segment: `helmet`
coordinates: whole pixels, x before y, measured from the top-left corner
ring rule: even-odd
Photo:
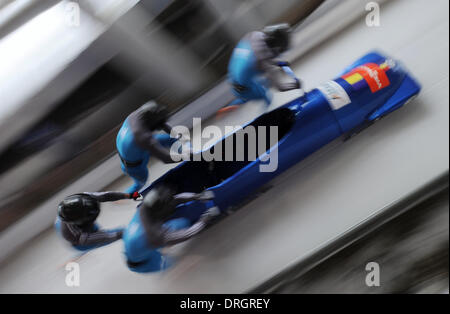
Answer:
[[[266,35],[265,42],[274,53],[278,55],[284,52],[289,49],[290,43],[290,34],[291,30],[290,25],[286,23],[281,23],[283,24],[279,24],[268,26],[263,29],[263,33]]]
[[[148,216],[149,217],[154,220],[160,221],[164,221],[174,214],[175,210],[175,207],[173,203],[173,192],[171,188],[165,187],[157,187],[149,191],[145,197],[142,204],[143,208]]]
[[[58,215],[62,221],[70,224],[81,225],[94,222],[98,216],[100,212],[100,206],[99,202],[90,196],[85,194],[76,194],[68,197],[63,200],[58,206]]]
[[[168,111],[165,106],[159,105],[155,101],[150,101],[145,104],[139,108],[139,117],[149,129],[153,131],[161,129],[167,120],[169,115]]]

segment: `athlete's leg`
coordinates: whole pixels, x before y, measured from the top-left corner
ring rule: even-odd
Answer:
[[[121,167],[122,171],[133,179],[134,183],[125,191],[128,193],[132,193],[140,190],[146,183],[148,176],[148,172],[147,165],[149,157],[149,153],[138,146],[134,140],[134,137],[128,124],[127,119],[118,133],[116,140],[116,144],[117,150],[121,159]]]
[[[125,255],[127,259],[127,264],[130,270],[141,273],[154,272],[163,270],[170,266],[169,262],[156,248],[152,248],[148,242],[145,230],[141,222],[139,211],[137,211],[124,233],[123,239],[125,247]]]
[[[235,106],[239,106],[245,103],[245,102],[246,101],[241,98],[236,98],[225,106],[223,108],[231,107]]]
[[[142,161],[140,165],[135,167],[123,165],[125,164],[121,160],[121,168],[123,172],[132,178],[134,182],[131,186],[126,189],[125,193],[131,193],[139,191],[145,184],[148,178],[148,170],[147,165],[148,161],[148,157],[145,157]]]
[[[259,76],[258,78],[255,78],[259,84],[259,89],[258,93],[262,96],[268,107],[270,105],[273,99],[273,95],[271,91],[270,92],[270,87],[271,85],[269,79],[263,76]]]
[[[267,105],[270,105],[272,101],[272,95],[269,88],[266,85],[267,82],[265,80],[258,77],[254,77],[249,84],[249,89],[248,98],[251,100],[261,100],[265,101]]]
[[[272,100],[272,95],[266,81],[257,75],[257,73],[254,73],[254,76],[247,79],[243,82],[239,89],[233,87],[233,93],[237,98],[236,102],[244,103],[253,100],[261,100],[265,101],[267,105],[271,105],[270,104]]]
[[[125,248],[125,253],[127,260],[127,264],[130,270],[141,273],[154,272],[164,270],[173,265],[173,261],[170,257],[162,255],[159,249],[153,248],[148,244],[145,230],[140,220],[140,215],[137,211],[126,230],[123,237]],[[191,223],[187,218],[175,218],[165,223],[165,227],[167,227],[171,230],[178,230],[189,227]]]

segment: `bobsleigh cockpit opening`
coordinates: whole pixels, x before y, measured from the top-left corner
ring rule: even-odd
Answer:
[[[198,193],[208,188],[218,185],[235,174],[249,164],[260,157],[258,146],[259,142],[263,143],[265,138],[265,148],[262,152],[267,152],[273,145],[277,145],[289,132],[292,128],[295,122],[295,113],[291,110],[285,107],[276,109],[268,113],[262,115],[246,126],[223,139],[208,150],[212,156],[216,150],[220,150],[220,160],[205,161],[202,157],[202,161],[189,161],[172,170],[161,180],[160,184],[164,184],[170,186],[178,193],[187,192],[193,192]],[[273,136],[276,136],[275,143],[271,146],[271,136],[274,143]],[[276,127],[277,132],[274,135],[274,129],[270,127]],[[232,154],[229,153],[231,148],[233,150]]]

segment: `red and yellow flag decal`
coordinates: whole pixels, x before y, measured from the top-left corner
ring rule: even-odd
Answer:
[[[342,77],[345,80],[350,84],[355,87],[364,80],[366,81],[370,88],[372,93],[374,93],[390,85],[390,82],[386,72],[389,68],[386,62],[380,65],[373,63],[369,63],[358,67]]]

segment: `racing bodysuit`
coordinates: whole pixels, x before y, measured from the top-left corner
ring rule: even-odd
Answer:
[[[286,74],[280,68],[280,62],[276,60],[277,56],[267,45],[265,39],[265,33],[258,31],[249,33],[243,37],[234,50],[229,63],[228,72],[228,76],[233,88],[232,90],[238,101],[242,103],[252,100],[263,100],[269,105],[272,99],[269,89],[271,85],[275,86],[279,91],[287,91],[299,88],[299,81],[288,78]]]
[[[121,168],[124,173],[128,175],[134,180],[134,184],[125,191],[129,193],[132,193],[142,188],[148,179],[148,172],[147,165],[151,154],[166,163],[174,163],[170,152],[170,148],[177,139],[171,138],[169,134],[165,133],[159,133],[155,134],[143,123],[139,117],[139,110],[136,110],[128,116],[117,135],[116,145],[121,161]]]
[[[198,200],[206,202],[205,207],[201,206],[202,210],[201,213],[191,213],[189,218],[182,216],[175,218],[171,218],[165,222],[152,219],[148,213],[152,208],[143,209],[141,205],[126,230],[123,238],[125,246],[125,252],[128,267],[133,271],[143,273],[160,271],[170,267],[172,263],[170,257],[166,256],[162,254],[160,248],[168,245],[172,245],[186,240],[199,233],[206,227],[213,217],[221,213],[210,199],[214,196],[212,192],[204,192],[199,194],[189,193],[184,193],[173,196],[173,199],[165,204],[170,208],[174,208],[180,204],[194,200]]]
[[[212,206],[202,215],[198,221],[191,226],[187,227],[174,228],[171,224],[167,225],[163,222],[152,219],[148,212],[153,209],[142,210],[140,211],[142,220],[147,233],[147,238],[149,243],[156,248],[165,246],[174,245],[178,243],[186,241],[200,232],[205,228],[209,221],[219,213],[219,208]],[[214,197],[212,191],[207,191],[198,194],[194,193],[181,193],[173,196],[173,198],[171,202],[166,203],[166,207],[175,209],[180,204],[192,201],[206,201]]]

